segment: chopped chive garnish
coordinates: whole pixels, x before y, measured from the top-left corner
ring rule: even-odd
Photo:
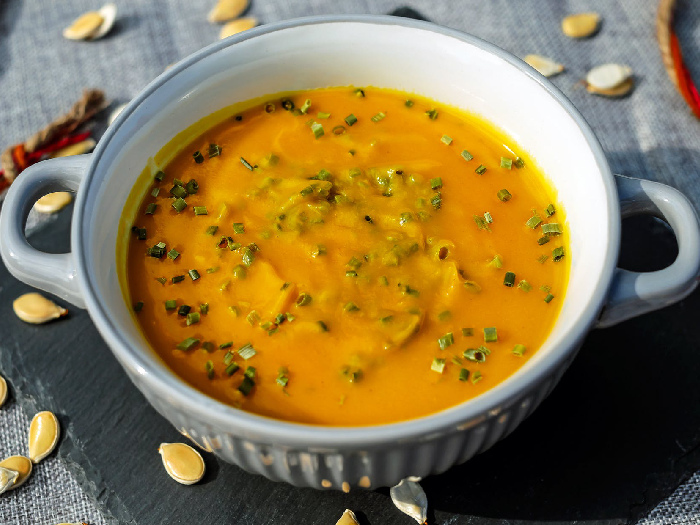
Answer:
[[[133,311],[137,313],[139,312],[143,309],[144,303],[145,302],[139,301],[133,305]]]
[[[327,332],[329,331],[328,327],[324,321],[319,320],[318,322],[317,320],[317,324],[322,332]]]
[[[242,260],[243,264],[247,267],[250,267],[254,261],[255,257],[255,256],[253,252],[249,247],[244,247],[242,253]]]
[[[362,265],[362,261],[361,261],[354,256],[345,264],[348,266],[356,270],[360,268]]]
[[[135,227],[131,229],[135,233],[138,240],[145,240],[147,236],[147,229],[145,228],[141,228]]]
[[[218,267],[211,267],[206,269],[206,273],[209,274],[215,273],[221,268],[217,266]]]
[[[288,322],[293,322],[296,318],[294,315],[288,312],[284,314]]]
[[[230,377],[232,375],[241,368],[240,367],[236,362],[230,362],[227,366],[225,370],[225,374]]]
[[[248,396],[252,390],[255,385],[254,380],[246,376],[245,376],[241,385],[239,385],[238,389],[244,396]]]
[[[187,206],[187,205],[186,201],[182,198],[176,198],[172,203],[172,207],[179,213],[183,211]]]
[[[393,317],[392,315],[388,315],[379,319],[380,323],[382,324],[386,324],[390,323],[393,319]]]
[[[360,309],[356,304],[352,302],[349,302],[344,305],[343,310],[346,312],[355,312],[360,310]]]
[[[306,99],[300,108],[300,112],[303,114],[306,114],[311,106],[311,102],[310,99]]]
[[[208,215],[208,212],[206,206],[196,206],[193,208],[195,215],[199,216],[200,215]]]
[[[173,248],[167,254],[168,258],[172,260],[176,260],[179,256],[180,254],[177,250]]]
[[[483,345],[475,349],[473,348],[468,349],[463,352],[463,357],[469,361],[482,363],[486,361],[486,356],[491,352]]]
[[[565,251],[563,247],[556,247],[552,252],[552,258],[554,262],[558,262],[562,260],[565,255]]]
[[[445,366],[445,359],[438,358],[434,358],[431,365],[431,370],[435,371],[442,374]]]
[[[464,382],[468,381],[470,374],[469,370],[462,368],[460,371],[459,376],[459,380],[463,382]]]
[[[438,118],[438,110],[434,108],[425,112],[426,115],[432,120],[434,120]]]
[[[187,314],[186,319],[186,325],[189,326],[193,324],[199,323],[200,319],[200,314],[197,312],[191,312]]]
[[[517,356],[522,356],[524,355],[526,351],[526,347],[524,345],[520,344],[516,344],[513,349],[512,353]]]
[[[495,342],[498,340],[497,333],[497,329],[494,327],[485,327],[483,330],[484,338],[484,342]]]
[[[300,306],[305,306],[311,303],[312,301],[312,297],[309,293],[302,292],[298,297],[296,301],[296,305],[302,307]]]
[[[473,328],[462,328],[461,331],[462,331],[462,335],[466,337],[470,337],[473,336]]]
[[[300,195],[303,196],[307,196],[313,193],[313,187],[311,186],[307,186],[307,187],[300,190]]]
[[[232,341],[228,341],[228,342],[220,344],[219,347],[219,349],[225,349],[230,347],[233,346],[233,342]]]
[[[311,125],[311,129],[316,139],[317,139],[324,135],[324,130],[322,124],[315,122],[314,121]]]
[[[346,117],[345,118],[344,120],[348,126],[352,126],[357,122],[357,118],[352,114],[351,114]]]
[[[503,168],[510,170],[512,167],[513,162],[512,159],[505,157],[501,157],[500,162],[500,167]]]
[[[220,155],[222,150],[220,146],[216,144],[209,144],[208,154],[209,158],[215,157]]]
[[[234,356],[233,352],[229,350],[224,356],[223,361],[224,365],[228,366],[233,360]],[[227,342],[226,346],[227,348],[231,346],[232,344],[233,343],[229,344]],[[221,349],[221,344],[220,347]]]
[[[497,196],[502,202],[506,202],[510,200],[512,197],[511,193],[506,189],[502,189],[497,192]]]
[[[326,112],[318,112],[317,117],[319,119],[326,119],[330,118],[331,114]]]
[[[442,322],[445,322],[450,320],[452,316],[451,312],[447,310],[442,312],[441,312],[437,315],[437,319]]]
[[[470,161],[474,158],[472,154],[465,149],[461,152],[461,156],[467,161]]]
[[[171,282],[174,284],[184,281],[185,277],[184,275],[180,275],[172,277]]]
[[[254,310],[252,310],[246,317],[247,322],[252,326],[256,324],[260,321],[260,317],[258,313]]]
[[[549,217],[550,217],[556,213],[556,210],[553,204],[549,204],[546,209],[545,212],[548,218]]]
[[[206,233],[207,235],[211,235],[212,236],[216,234],[218,230],[218,226],[214,225],[207,227]]]
[[[439,338],[438,339],[438,343],[440,350],[444,350],[450,346],[454,343],[454,337],[452,332],[449,332]]]
[[[294,109],[295,105],[293,101],[289,99],[282,99],[281,101],[281,105],[286,111],[290,111]]]
[[[542,230],[545,235],[558,235],[562,234],[562,229],[559,223],[550,223],[548,224],[543,224],[542,226]]]
[[[532,288],[532,287],[529,282],[525,280],[521,280],[518,284],[518,288],[519,288],[525,291],[525,292],[529,292]]]
[[[183,187],[178,185],[174,185],[170,190],[170,194],[177,198],[184,198],[188,196],[189,195],[187,192]]]
[[[544,300],[546,303],[550,303],[554,298],[554,295],[548,293]]]
[[[357,272],[353,270],[349,270],[345,272],[345,276],[348,277],[357,277]]]
[[[514,164],[517,168],[523,168],[525,165],[524,161],[520,157],[516,157]]]
[[[493,219],[490,213],[489,212],[485,212],[484,215],[484,220],[485,220],[487,224],[489,224],[493,223]]]
[[[474,281],[470,280],[466,280],[463,284],[466,289],[472,293],[480,293],[482,288],[479,284]]]
[[[447,145],[450,145],[452,142],[452,138],[447,135],[443,135],[441,138],[441,142],[442,142]]]
[[[332,133],[335,135],[341,135],[345,133],[346,129],[344,126],[340,125],[336,125],[336,126],[332,128]]]
[[[198,192],[199,187],[197,182],[195,179],[191,179],[186,185],[185,188],[186,192],[190,195],[195,194]]]
[[[164,178],[165,177],[165,173],[161,170],[158,170],[154,176],[154,179],[159,182],[161,182]]]
[[[198,164],[201,164],[203,161],[204,163],[204,157],[201,153],[200,151],[197,151],[193,153],[193,157],[194,161]]]
[[[547,261],[548,257],[548,255],[542,254],[544,255],[540,255],[537,260],[542,264]]]
[[[384,119],[387,116],[382,112],[378,112],[378,113],[371,117],[371,121],[375,122],[375,123],[380,121]]]
[[[493,259],[489,262],[489,266],[495,268],[499,269],[503,267],[503,262],[500,256],[501,255],[495,255]]]
[[[487,225],[489,224],[486,218],[474,214],[473,218],[479,230],[482,230],[491,231],[489,226]]]
[[[176,348],[183,351],[187,351],[191,349],[199,343],[199,339],[189,337],[184,340],[178,344],[177,343]]]
[[[410,296],[419,297],[420,294],[418,290],[412,288],[408,285],[399,285],[401,288],[403,293]]]
[[[178,315],[179,315],[184,317],[188,315],[192,308],[188,305],[181,305],[178,310]]]
[[[167,278],[163,277],[160,277],[158,278],[155,279],[162,285],[165,285],[167,281]]]
[[[526,223],[527,226],[532,229],[536,229],[542,222],[542,219],[536,214],[529,219]]]
[[[251,343],[248,343],[241,347],[238,351],[239,356],[243,358],[245,360],[247,360],[253,357],[257,353]]]
[[[434,209],[438,210],[441,208],[442,204],[441,194],[442,193],[438,192],[431,198],[430,202]]]
[[[157,208],[157,204],[155,203],[149,203],[146,208],[145,210],[145,214],[148,215],[153,215],[155,212]]]
[[[244,373],[245,377],[252,379],[256,378],[256,368],[252,366],[247,366],[247,367]]]
[[[506,287],[513,287],[515,280],[516,275],[512,272],[506,272],[503,283]]]
[[[365,92],[363,89],[359,88],[358,88],[354,90],[354,94],[359,98],[364,98],[365,96]]]
[[[400,218],[399,222],[401,226],[413,220],[413,216],[411,212],[404,212],[400,214]]]
[[[241,234],[245,233],[245,228],[243,223],[233,223],[233,230],[235,234]]]
[[[240,157],[240,161],[248,170],[253,171],[254,169],[254,168],[247,160],[242,157]]]
[[[237,265],[233,268],[232,272],[233,276],[237,279],[241,280],[246,278],[247,276],[247,270],[245,266],[241,265]]]
[[[276,383],[281,386],[285,388],[288,384],[289,378],[287,375],[288,371],[285,367],[283,367],[278,371],[278,375],[276,379]]]
[[[385,276],[380,276],[379,279],[379,283],[383,285],[384,286],[388,286],[389,284],[388,278]]]
[[[324,244],[318,244],[312,253],[313,256],[316,257],[322,256],[327,254],[327,250]]]
[[[551,291],[551,287],[547,285],[543,285],[539,287],[540,290],[546,293]]]
[[[215,345],[211,342],[205,342],[203,343],[202,344],[202,349],[203,349],[208,353],[212,353],[215,349]]]
[[[549,242],[550,241],[550,237],[549,237],[545,235],[545,236],[540,237],[537,242],[538,242],[538,245],[543,245]]]
[[[156,197],[159,195],[160,189],[161,188],[155,187],[157,188],[153,188],[151,192],[151,196]]]
[[[193,282],[199,279],[200,277],[200,275],[196,269],[192,269],[188,271],[188,273]]]
[[[404,102],[405,107],[409,108],[413,107],[414,103],[412,100],[408,99]]]
[[[432,190],[436,190],[442,188],[442,186],[443,186],[441,177],[436,177],[438,178],[432,178],[430,182]]]
[[[471,381],[473,385],[477,383],[483,379],[483,377],[480,371],[478,370],[476,370],[472,375]]]
[[[482,164],[475,169],[476,174],[483,175],[487,170],[487,168]]]
[[[417,215],[418,217],[421,222],[427,222],[430,218],[431,216],[427,213],[421,210],[422,211],[418,211]]]

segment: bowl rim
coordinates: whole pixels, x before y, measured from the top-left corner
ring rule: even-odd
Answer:
[[[293,447],[324,449],[358,449],[443,434],[464,428],[477,418],[496,417],[502,408],[521,398],[530,390],[558,371],[574,355],[583,339],[594,323],[608,293],[617,259],[620,241],[620,212],[616,186],[601,145],[585,119],[560,90],[520,59],[493,44],[466,33],[429,22],[387,15],[323,15],[291,19],[264,25],[214,43],[190,55],[164,72],[151,82],[126,106],[98,143],[77,197],[72,228],[72,248],[77,266],[77,274],[89,313],[98,329],[117,359],[127,370],[139,388],[147,388],[149,398],[154,395],[196,420],[215,430],[271,444]],[[456,39],[494,55],[510,64],[539,84],[565,111],[576,123],[593,155],[601,176],[607,199],[606,205],[609,216],[609,242],[605,248],[604,266],[576,326],[565,335],[564,343],[552,349],[539,366],[524,374],[515,374],[477,397],[427,416],[388,424],[342,427],[305,424],[274,419],[237,409],[208,396],[177,377],[163,364],[156,366],[157,358],[147,358],[143,349],[131,347],[125,340],[104,306],[95,277],[90,274],[87,250],[89,243],[84,225],[92,219],[85,216],[86,203],[95,170],[115,133],[138,106],[160,87],[197,62],[226,48],[257,37],[297,27],[339,23],[368,24],[382,26],[397,26],[434,33]]]

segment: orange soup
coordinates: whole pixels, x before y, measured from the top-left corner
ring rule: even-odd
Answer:
[[[508,378],[536,352],[550,333],[564,298],[569,268],[565,218],[552,190],[531,159],[496,128],[477,117],[427,99],[393,90],[345,87],[274,96],[229,110],[228,116],[208,130],[194,128],[167,164],[146,170],[132,196],[139,204],[124,214],[126,262],[123,284],[137,321],[154,350],[178,376],[210,396],[244,410],[279,419],[321,425],[383,424],[427,415],[473,398]]]

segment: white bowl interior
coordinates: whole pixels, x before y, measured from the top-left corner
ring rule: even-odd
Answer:
[[[148,345],[133,322],[129,306],[124,302],[117,274],[115,250],[119,217],[133,184],[151,157],[179,132],[210,113],[234,103],[277,92],[343,85],[389,87],[409,91],[476,113],[495,123],[533,157],[553,184],[565,208],[571,236],[571,278],[560,318],[544,347],[518,374],[523,374],[539,364],[554,347],[571,343],[572,334],[583,332],[578,324],[604,271],[609,241],[610,208],[604,182],[607,166],[599,164],[589,144],[590,139],[567,110],[548,91],[538,76],[525,74],[515,62],[490,52],[475,43],[430,30],[391,25],[384,20],[381,24],[356,22],[322,23],[279,29],[231,44],[221,43],[222,49],[197,61],[186,61],[165,75],[172,75],[119,121],[116,132],[100,151],[99,168],[84,196],[85,217],[106,217],[110,219],[82,224],[82,242],[92,247],[86,263],[92,284],[125,341],[134,348]]]

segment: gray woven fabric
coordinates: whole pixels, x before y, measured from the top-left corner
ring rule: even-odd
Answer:
[[[577,0],[433,0],[429,2],[393,0],[254,0],[249,12],[265,23],[307,15],[350,13],[386,13],[406,3],[437,23],[469,32],[520,56],[533,52],[549,56],[567,65],[567,72],[553,79],[587,119],[598,136],[616,172],[667,183],[679,188],[700,209],[700,123],[693,117],[669,81],[660,60],[654,32],[656,0],[589,0],[584,3]],[[118,24],[107,38],[91,43],[66,41],[60,33],[79,13],[99,7],[100,0],[74,0],[70,2],[49,2],[38,0],[3,0],[0,6],[0,147],[19,142],[70,107],[85,86],[103,88],[115,104],[128,101],[167,66],[217,39],[219,29],[205,20],[214,0],[115,0],[119,7]],[[0,523],[46,524],[83,519],[97,525],[105,522],[87,500],[64,466],[53,458],[40,465],[29,486],[0,497]],[[589,68],[605,62],[623,62],[634,69],[637,86],[631,97],[616,101],[592,96],[578,83]],[[700,474],[696,474],[644,520],[644,524],[700,523]],[[693,77],[700,80],[700,1],[678,0],[678,31]],[[0,411],[0,449],[3,454],[22,452],[28,420],[14,403]],[[605,20],[598,36],[576,42],[562,35],[559,26],[562,16],[582,10],[596,10]],[[104,130],[106,115],[95,131]]]

